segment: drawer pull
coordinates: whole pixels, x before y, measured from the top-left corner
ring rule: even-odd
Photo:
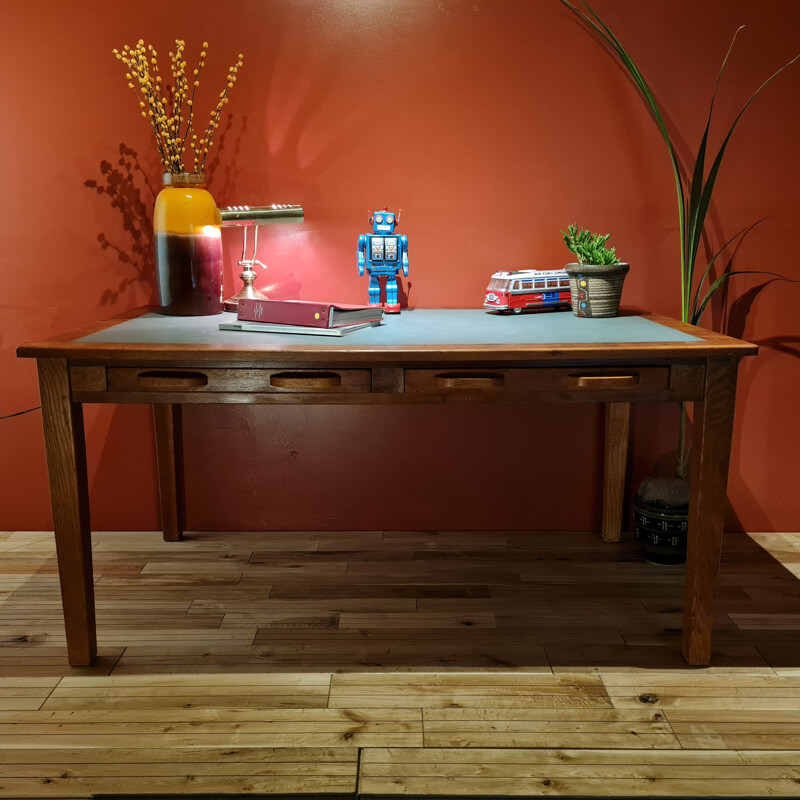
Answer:
[[[180,390],[204,387],[208,385],[208,376],[200,372],[155,370],[137,373],[136,380],[137,386],[143,389],[172,390]]]
[[[277,388],[309,391],[333,389],[341,386],[342,378],[340,374],[329,372],[320,372],[312,373],[308,372],[300,373],[283,372],[270,375],[270,385]]]
[[[567,383],[570,388],[601,389],[612,389],[639,385],[639,376],[635,374],[633,375],[569,376]]]
[[[492,373],[443,373],[435,376],[436,385],[442,388],[453,389],[492,389],[503,388],[505,381],[503,374]]]

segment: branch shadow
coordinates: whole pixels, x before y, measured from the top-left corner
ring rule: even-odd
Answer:
[[[235,190],[236,182],[236,177],[235,165],[239,163],[242,146],[242,141],[248,126],[248,116],[243,116],[238,127],[238,134],[232,145],[233,151],[226,160],[224,168],[222,166],[221,154],[225,151],[225,145],[233,127],[234,113],[228,113],[224,128],[218,131],[215,141],[213,155],[206,168],[206,175],[209,187],[213,186],[212,193],[215,199],[227,203],[228,199]]]
[[[98,234],[97,239],[100,249],[116,252],[118,261],[130,268],[130,274],[122,278],[116,287],[106,289],[101,296],[99,305],[113,305],[136,283],[148,283],[154,296],[153,278],[155,271],[152,212],[156,192],[140,162],[137,151],[120,142],[116,165],[104,159],[100,164],[100,179],[90,178],[84,181],[85,187],[108,199],[112,208],[118,210],[121,216],[123,228],[128,237],[127,241],[113,241],[104,231]]]
[[[155,265],[153,219],[153,209],[159,187],[154,186],[141,162],[138,152],[124,143],[119,144],[116,164],[104,159],[99,164],[100,178],[87,178],[84,182],[85,187],[108,199],[110,206],[119,212],[125,237],[114,240],[103,230],[96,236],[100,249],[116,253],[118,261],[130,268],[128,274],[114,287],[107,288],[100,297],[100,306],[114,305],[133,285],[144,283],[150,286],[150,301],[155,303]],[[232,158],[226,159],[226,167],[221,168],[221,155],[233,126],[234,115],[230,113],[215,145],[213,158],[209,164],[206,173],[209,183],[216,177],[218,181],[214,191],[224,198],[231,194],[236,179],[234,166],[241,149],[242,138],[247,127],[247,117],[242,118],[238,136],[233,145]]]

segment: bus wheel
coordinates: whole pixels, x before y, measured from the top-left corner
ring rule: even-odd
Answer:
[[[518,315],[522,313],[523,309],[521,308],[515,308],[512,310],[514,314]]]

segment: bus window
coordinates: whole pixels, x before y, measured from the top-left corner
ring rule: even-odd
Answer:
[[[499,291],[508,291],[510,280],[505,279],[492,278],[488,288],[492,290]]]
[[[560,279],[559,284],[559,286],[565,288],[569,288],[569,279]]]
[[[550,288],[557,288],[558,286],[558,281],[554,279],[548,279],[547,282],[547,287]]]
[[[538,279],[540,280],[535,280],[534,284],[535,288],[545,288],[545,281],[542,279]]]
[[[525,281],[522,281],[521,286],[522,290],[531,290],[533,285],[533,282],[529,280]]]
[[[520,286],[519,287],[520,282],[518,281],[514,281],[512,285],[512,290],[519,290]]]

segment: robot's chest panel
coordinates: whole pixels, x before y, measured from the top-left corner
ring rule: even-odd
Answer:
[[[399,237],[395,236],[384,237],[382,236],[370,236],[370,260],[374,262],[394,262],[398,261],[398,241]]]

